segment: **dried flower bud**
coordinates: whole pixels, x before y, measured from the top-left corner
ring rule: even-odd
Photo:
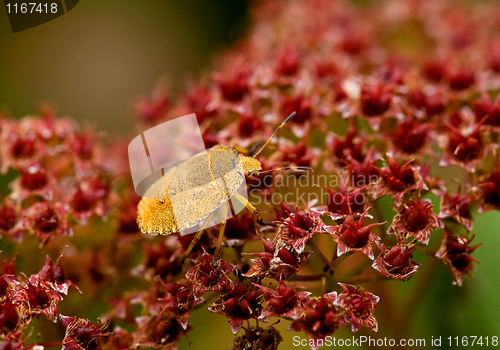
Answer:
[[[461,286],[466,273],[472,278],[472,272],[474,268],[473,262],[479,263],[480,262],[471,256],[471,255],[477,247],[481,246],[482,243],[474,246],[470,246],[471,241],[474,239],[474,234],[470,239],[466,236],[462,236],[454,234],[449,230],[445,228],[441,246],[435,256],[439,258],[449,266],[453,273],[454,277],[454,284]]]
[[[412,235],[417,240],[427,245],[429,241],[431,230],[444,227],[436,214],[432,210],[432,203],[428,200],[420,200],[418,201],[411,201],[402,203],[400,207],[396,208],[398,213],[394,218],[392,223],[388,231],[389,234],[395,234],[400,235],[404,239]]]
[[[298,331],[304,331],[310,339],[323,339],[327,336],[333,334],[337,329],[339,325],[340,314],[334,303],[337,297],[337,292],[331,292],[316,298],[310,297],[304,301],[304,307],[298,319],[293,322],[289,327],[289,330]]]
[[[417,272],[419,265],[411,261],[412,253],[415,249],[414,246],[400,243],[389,249],[385,247],[382,243],[377,243],[380,250],[380,254],[372,265],[373,268],[387,277],[398,280],[402,279],[405,280],[409,279],[413,274]]]
[[[233,333],[236,334],[243,325],[243,321],[252,318],[258,318],[261,312],[261,299],[262,293],[260,290],[256,290],[251,287],[247,288],[240,284],[234,284],[229,292],[223,295],[221,299],[210,307],[209,310],[215,313],[223,314],[229,318],[231,327]]]
[[[359,251],[367,255],[370,259],[374,260],[373,249],[371,243],[379,241],[381,239],[371,232],[371,228],[377,225],[381,225],[384,223],[375,223],[365,226],[363,222],[364,217],[366,216],[369,208],[361,214],[360,218],[356,221],[353,214],[349,214],[344,220],[341,226],[328,226],[326,229],[333,237],[337,244],[337,255],[340,256],[349,251]]]
[[[392,87],[390,86],[382,86],[378,81],[369,88],[363,86],[361,89],[361,101],[362,111],[364,115],[369,116],[377,116],[381,115],[388,110],[392,101],[392,93],[391,95]]]
[[[234,347],[230,350],[246,350],[255,349],[272,350],[276,350],[281,342],[282,338],[278,330],[276,330],[272,325],[264,329],[259,327],[253,327],[249,329],[243,327],[245,334],[234,339]]]
[[[84,319],[60,315],[61,321],[66,328],[66,333],[63,342],[62,350],[91,350],[89,349],[102,350],[99,339],[102,337],[106,337],[112,335],[112,333],[105,333],[104,330],[109,326],[109,322],[102,325],[94,326],[88,319]]]
[[[280,280],[278,286],[275,290],[259,285],[257,285],[261,290],[268,305],[268,307],[263,310],[258,320],[267,320],[268,317],[288,317],[294,319],[298,317],[301,309],[302,301],[310,295],[310,292],[297,292],[295,287],[287,287],[285,283]]]
[[[339,322],[339,326],[351,322],[351,327],[353,333],[365,326],[377,332],[378,328],[377,321],[373,315],[373,313],[380,299],[379,297],[371,293],[367,292],[362,288],[342,283],[338,284],[343,288],[343,292],[338,296],[334,302],[334,304],[340,307],[346,312]]]

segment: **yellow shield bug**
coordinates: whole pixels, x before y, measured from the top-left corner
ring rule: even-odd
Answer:
[[[138,212],[137,221],[141,232],[152,235],[168,235],[192,228],[206,220],[233,197],[253,213],[260,224],[265,224],[258,210],[244,197],[239,194],[238,190],[243,183],[246,177],[256,176],[280,170],[312,170],[306,167],[288,167],[262,171],[262,167],[256,157],[270,142],[277,133],[296,115],[294,111],[274,132],[262,147],[251,156],[242,155],[233,147],[222,145],[217,145],[191,158],[179,163],[165,173],[149,187],[138,205]],[[222,218],[218,241],[214,256],[218,257],[226,223],[226,213],[222,213]],[[189,254],[207,226],[202,224],[184,254],[184,258]]]

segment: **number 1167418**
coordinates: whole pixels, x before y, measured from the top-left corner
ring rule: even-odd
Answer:
[[[39,2],[31,2],[29,3],[20,3],[22,4],[15,3],[11,4],[10,2],[6,4],[7,11],[10,15],[10,13],[23,13],[21,14],[28,13],[58,13],[58,3],[45,3],[43,4]]]
[[[452,337],[448,337],[449,342],[449,346],[455,346],[457,347],[461,345],[465,347],[468,346],[495,346],[495,347],[499,345],[499,341],[498,336],[487,337],[479,336],[464,336],[460,337],[458,336]]]

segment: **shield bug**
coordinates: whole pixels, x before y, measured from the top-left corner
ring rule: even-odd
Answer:
[[[256,157],[271,141],[279,132],[297,113],[293,112],[285,121],[281,123],[268,140],[251,156],[247,156],[238,152],[235,148],[224,145],[217,145],[190,158],[170,169],[148,188],[138,205],[138,211],[137,222],[142,233],[153,235],[167,235],[190,229],[202,223],[185,253],[184,258],[188,255],[207,227],[203,222],[208,222],[211,215],[222,207],[226,208],[226,203],[233,197],[255,215],[258,223],[265,224],[259,212],[246,198],[239,194],[238,190],[243,183],[246,177],[256,176],[282,170],[313,170],[307,167],[286,167],[263,171],[261,164]],[[218,257],[226,223],[227,213],[222,213],[222,218],[218,241],[214,256]]]

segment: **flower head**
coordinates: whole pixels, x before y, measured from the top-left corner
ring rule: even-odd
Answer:
[[[235,334],[239,331],[243,324],[243,321],[252,318],[258,318],[262,309],[261,304],[262,294],[261,290],[256,289],[252,286],[246,287],[238,283],[231,285],[221,299],[212,305],[209,310],[215,313],[223,314],[229,318],[232,332]]]
[[[378,326],[377,321],[373,315],[373,313],[380,299],[379,297],[371,293],[367,292],[362,288],[342,283],[338,284],[343,288],[343,292],[337,297],[334,303],[345,311],[345,313],[339,322],[339,326],[350,322],[352,331],[355,332],[364,326],[365,326],[377,332]]]
[[[452,271],[454,276],[454,280],[453,284],[462,285],[463,279],[466,273],[472,278],[472,272],[474,268],[473,262],[479,263],[480,262],[471,256],[471,255],[477,247],[481,246],[483,244],[478,244],[474,246],[470,246],[471,241],[474,239],[474,234],[470,239],[466,236],[457,235],[446,229],[444,233],[443,239],[440,248],[436,254],[437,257],[441,259],[449,266]]]
[[[278,330],[276,330],[272,325],[264,329],[260,327],[253,327],[249,329],[244,327],[242,327],[246,333],[234,339],[234,347],[230,350],[264,349],[265,350],[277,350],[278,346],[281,342],[282,338]]]
[[[158,299],[166,304],[162,312],[169,311],[178,317],[179,322],[184,329],[187,329],[188,325],[188,318],[195,305],[203,302],[203,298],[195,298],[192,284],[188,280],[183,280],[178,283],[165,283],[161,281],[169,296]]]
[[[199,298],[205,291],[210,290],[224,292],[232,282],[229,280],[228,275],[233,271],[234,267],[233,265],[225,261],[219,259],[216,266],[214,268],[214,256],[204,253],[199,259],[196,265],[187,272],[186,277],[193,282],[194,290],[194,294],[196,298]]]
[[[323,339],[335,332],[339,326],[339,322],[341,315],[335,304],[337,296],[337,292],[331,292],[319,297],[310,297],[304,301],[304,307],[298,318],[289,326],[289,330],[298,331],[304,331],[310,339]],[[317,349],[313,345],[312,349]]]
[[[258,319],[266,320],[269,317],[286,317],[296,319],[300,313],[302,301],[310,295],[310,292],[296,291],[296,287],[289,287],[280,279],[278,287],[274,290],[260,285],[256,285],[261,289],[264,298],[267,303],[268,307],[264,309]]]
[[[374,259],[372,243],[380,240],[380,238],[371,232],[371,228],[377,225],[381,225],[384,223],[374,223],[365,226],[363,220],[369,209],[369,208],[362,213],[357,221],[352,213],[345,218],[341,226],[330,226],[325,229],[334,237],[334,239],[337,243],[337,254],[339,256],[349,251],[359,251],[367,255],[370,259]]]
[[[277,238],[289,241],[298,253],[302,253],[305,247],[306,242],[316,234],[324,231],[324,226],[319,213],[306,211],[297,210],[293,213],[288,214],[288,218],[283,221],[283,223],[278,227]]]
[[[433,204],[428,200],[420,200],[416,201],[403,202],[400,207],[397,208],[398,212],[393,221],[388,231],[389,234],[397,234],[404,238],[411,236],[415,237],[415,239],[427,245],[429,241],[431,230],[437,228],[442,228],[443,225],[436,214],[432,210]]]
[[[113,334],[111,333],[103,331],[108,327],[109,323],[99,324],[98,326],[94,326],[88,319],[60,315],[61,321],[66,328],[66,332],[63,341],[63,350],[81,350],[102,349],[100,345],[99,339]]]
[[[405,244],[401,242],[389,249],[383,243],[377,243],[380,251],[380,254],[371,266],[383,275],[397,280],[406,280],[416,273],[419,265],[411,261],[412,253],[416,247],[412,245]]]

